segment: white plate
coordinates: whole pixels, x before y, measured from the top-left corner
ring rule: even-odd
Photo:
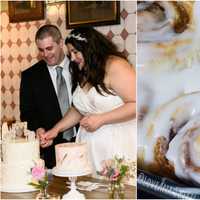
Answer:
[[[65,177],[74,177],[87,175],[91,173],[92,172],[76,172],[78,173],[72,172],[62,171],[58,170],[55,166],[52,170],[52,174],[56,176]]]
[[[29,188],[24,188],[20,189],[5,187],[2,186],[0,189],[1,192],[5,192],[16,193],[31,192],[39,190],[38,189],[32,188],[33,189]]]

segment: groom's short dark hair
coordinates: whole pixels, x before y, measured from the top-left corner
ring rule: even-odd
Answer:
[[[35,41],[37,40],[41,40],[47,37],[51,36],[55,42],[59,43],[62,38],[61,32],[60,31],[55,25],[47,24],[43,26],[39,28],[40,29],[36,32]]]

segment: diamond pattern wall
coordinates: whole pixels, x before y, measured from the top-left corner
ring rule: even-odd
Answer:
[[[1,32],[0,41],[1,49],[0,56],[1,66],[1,70],[0,74],[1,78],[0,86],[1,90],[1,121],[7,119],[14,119],[19,120],[19,97],[20,75],[21,71],[28,68],[38,60],[37,57],[38,53],[35,44],[34,40],[35,34],[38,28],[42,25],[46,23],[51,23],[57,25],[60,29],[64,38],[70,30],[66,30],[65,23],[65,3],[58,3],[56,4],[50,4],[46,6],[46,19],[44,20],[35,21],[18,23],[9,23],[8,13],[4,11],[0,13],[1,22],[0,26]],[[129,59],[131,63],[135,64],[135,49],[136,29],[135,25],[136,17],[135,13],[136,7],[136,1],[120,1],[121,13],[121,25],[115,25],[99,27],[96,27],[99,31],[107,35],[109,39],[118,45],[119,49],[128,55],[128,59]]]

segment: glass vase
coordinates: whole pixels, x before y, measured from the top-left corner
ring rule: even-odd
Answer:
[[[44,200],[45,199],[49,199],[50,196],[47,191],[47,187],[40,189],[39,193],[37,194],[36,199]]]
[[[108,189],[109,194],[109,198],[112,199],[124,199],[125,192],[124,191],[124,184],[118,181],[113,181],[111,182],[110,183]]]

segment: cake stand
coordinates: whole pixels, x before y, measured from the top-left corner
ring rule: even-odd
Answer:
[[[76,182],[77,176],[83,176],[87,175],[91,173],[91,171],[89,171],[75,172],[77,173],[73,172],[74,173],[63,171],[59,171],[55,166],[52,170],[52,174],[56,176],[63,177],[68,177],[71,183],[70,186],[70,191],[67,193],[63,195],[62,199],[81,199],[79,200],[85,199],[85,198],[84,194],[80,193],[76,188]]]

